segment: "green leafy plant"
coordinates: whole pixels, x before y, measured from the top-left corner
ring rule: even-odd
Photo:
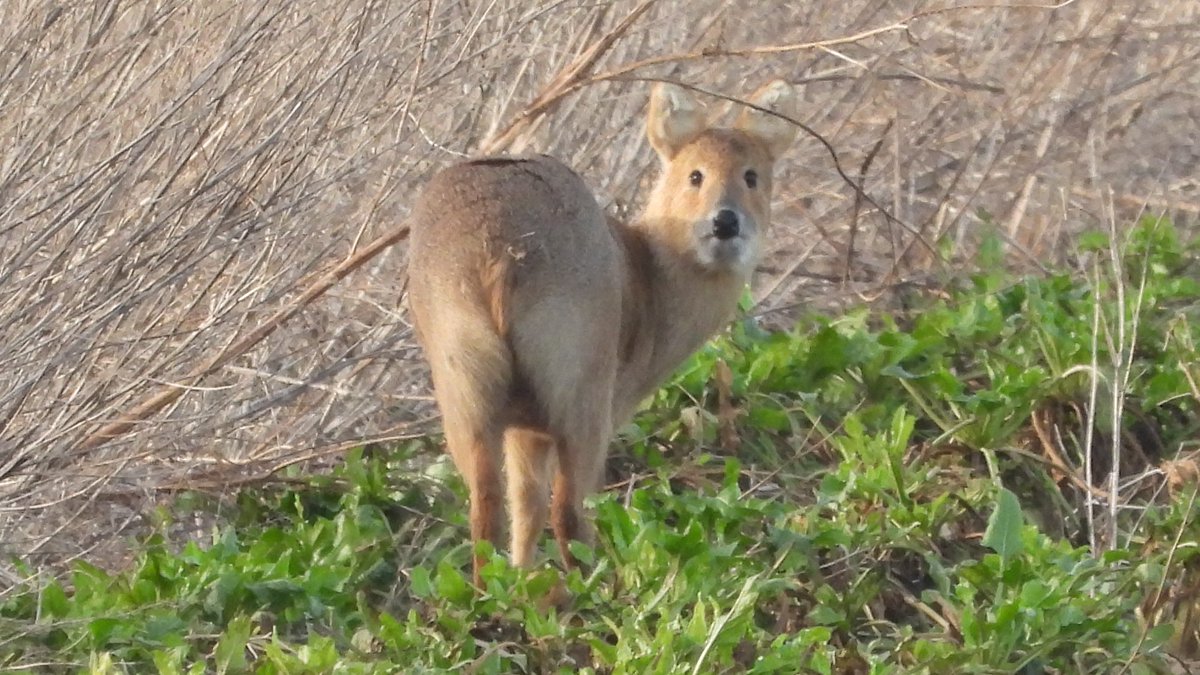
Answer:
[[[1120,276],[1055,274],[1014,280],[994,265],[906,315],[853,309],[838,317],[808,317],[790,332],[768,333],[745,320],[698,353],[624,431],[615,459],[623,482],[596,500],[597,550],[577,549],[585,568],[563,576],[548,542],[541,567],[520,572],[493,551],[479,590],[469,584],[462,487],[425,443],[348,454],[336,471],[318,475],[293,475],[234,496],[188,495],[160,515],[158,530],[137,543],[136,560],[126,569],[108,572],[81,560],[64,579],[36,574],[0,595],[0,667],[106,672],[225,673],[513,672],[722,673],[1166,672],[1166,652],[1186,650],[1188,599],[1162,590],[1195,586],[1198,532],[1189,495],[1186,452],[1197,429],[1193,326],[1200,289],[1188,276],[1195,249],[1164,221],[1146,220],[1123,243]],[[1101,486],[1080,486],[1084,461],[1099,462],[1118,440],[1144,438],[1121,475],[1177,460],[1169,491],[1128,490],[1113,522],[1123,536],[1093,551],[1085,500],[1105,497]],[[1131,377],[1118,395],[1130,413],[1113,425],[1091,408],[1094,380],[1118,347],[1094,328],[1124,322],[1137,348],[1120,353]],[[220,515],[208,537],[180,536],[174,518],[198,510]],[[1137,320],[1103,300],[1117,282],[1140,288]],[[1107,253],[1108,240],[1091,236],[1086,245]],[[728,365],[733,381],[721,384],[717,364]]]

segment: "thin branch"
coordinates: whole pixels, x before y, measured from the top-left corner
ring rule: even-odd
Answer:
[[[307,287],[297,298],[282,308],[239,340],[235,341],[207,362],[184,376],[181,381],[162,389],[135,405],[114,422],[108,423],[84,437],[77,446],[80,451],[86,451],[126,434],[135,427],[177,400],[187,391],[186,383],[200,380],[248,351],[352,272],[394,244],[407,238],[410,229],[404,224],[375,239],[349,258],[316,275],[314,279],[296,285]]]

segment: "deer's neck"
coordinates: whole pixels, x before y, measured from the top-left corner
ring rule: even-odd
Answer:
[[[623,304],[620,355],[621,361],[614,401],[614,423],[623,424],[640,401],[650,394],[679,365],[731,319],[747,279],[740,274],[711,272],[701,269],[686,251],[675,250],[668,241],[654,235],[664,230],[646,218],[631,224],[614,223],[624,250],[627,269]]]

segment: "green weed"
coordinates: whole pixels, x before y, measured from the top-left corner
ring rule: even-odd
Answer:
[[[138,544],[136,563],[114,574],[80,561],[68,579],[37,576],[0,596],[0,667],[86,672],[255,673],[393,672],[818,673],[1165,672],[1169,652],[1187,652],[1191,597],[1162,590],[1196,588],[1197,531],[1187,479],[1157,490],[1129,487],[1116,510],[1119,539],[1093,549],[1099,527],[1083,515],[1109,469],[1163,485],[1155,467],[1181,460],[1198,427],[1194,326],[1200,287],[1190,272],[1195,250],[1166,223],[1147,219],[1129,235],[1120,272],[1014,279],[988,268],[906,314],[853,311],[839,317],[809,317],[790,332],[767,334],[745,321],[697,354],[623,432],[614,464],[621,466],[622,487],[596,498],[597,551],[577,550],[586,567],[564,577],[572,601],[565,611],[539,608],[561,580],[548,542],[543,566],[524,574],[497,555],[485,569],[482,593],[468,585],[462,485],[441,478],[428,443],[350,454],[329,475],[296,476],[222,502],[220,524],[204,542],[172,539],[172,512],[163,513],[159,531]],[[1118,396],[1127,414],[1111,425],[1096,387]],[[1136,291],[1136,311],[1107,301],[1118,283]],[[741,410],[736,423],[713,412],[724,394]],[[1129,376],[1115,392],[1109,364],[1122,357]],[[1132,351],[1105,337],[1120,324],[1130,332]],[[175,509],[213,509],[208,498],[190,495]],[[734,374],[727,393],[712,375],[722,361]],[[736,452],[717,431],[735,423]],[[1096,483],[1080,485],[1082,466],[1091,462]],[[1109,243],[1094,236],[1083,243],[1102,253]],[[1112,465],[1113,439],[1128,452]]]

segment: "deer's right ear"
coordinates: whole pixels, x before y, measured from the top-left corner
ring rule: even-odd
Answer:
[[[669,161],[688,143],[704,130],[706,122],[704,110],[691,94],[679,86],[668,83],[659,83],[654,89],[651,96],[646,126],[646,131],[649,142],[664,161]]]

